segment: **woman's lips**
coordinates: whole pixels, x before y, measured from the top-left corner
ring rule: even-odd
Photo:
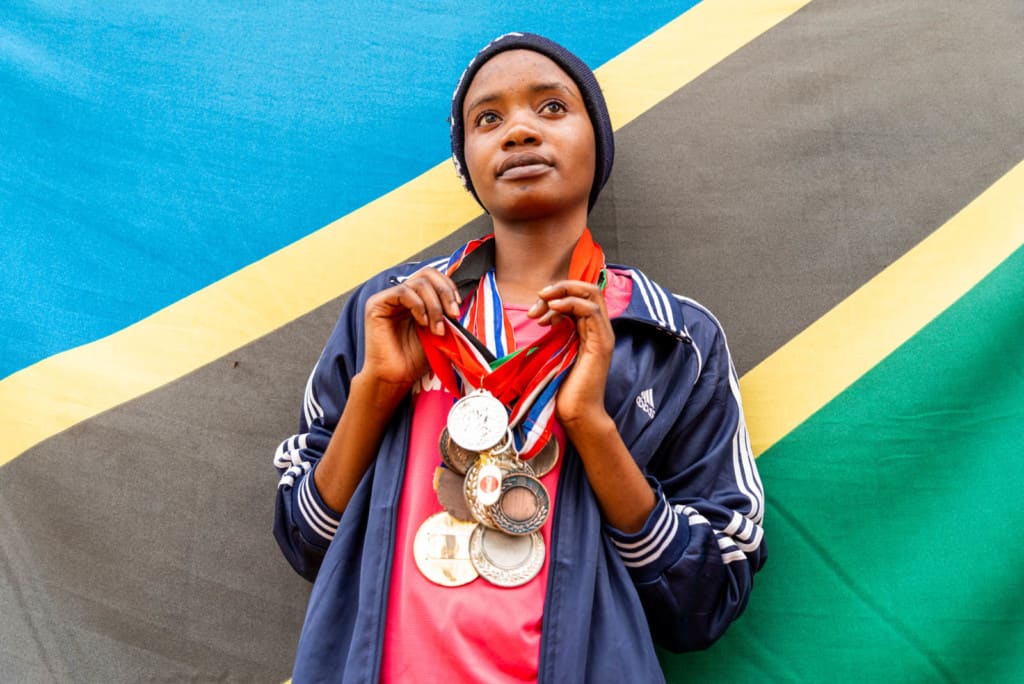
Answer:
[[[525,152],[512,155],[505,159],[499,167],[496,175],[498,179],[513,180],[534,177],[545,173],[553,168],[551,163],[547,159],[536,153]]]
[[[519,166],[514,166],[508,169],[499,175],[499,178],[506,180],[515,180],[534,177],[541,175],[549,171],[552,167],[545,163],[535,163]]]

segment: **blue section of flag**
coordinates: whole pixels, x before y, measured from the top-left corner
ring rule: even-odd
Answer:
[[[193,2],[7,3],[0,32],[0,230],[0,377],[52,354],[112,333],[336,219],[444,160],[448,154],[447,105],[457,77],[474,52],[489,39],[510,29],[541,32],[567,45],[596,67],[687,10],[694,2],[653,2],[638,6],[609,1],[559,4],[422,2],[388,6],[375,2],[277,4],[271,8],[199,0]]]

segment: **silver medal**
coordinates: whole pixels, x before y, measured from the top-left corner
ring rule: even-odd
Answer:
[[[508,430],[508,414],[503,404],[486,390],[476,390],[459,399],[452,407],[447,417],[447,428],[450,439],[464,449],[475,452],[480,452],[493,448],[504,439]]]
[[[521,536],[514,536],[479,525],[473,531],[470,537],[470,557],[475,568],[481,577],[493,584],[504,587],[515,587],[526,583],[538,575],[543,565],[545,554],[545,547],[542,535],[536,532]]]

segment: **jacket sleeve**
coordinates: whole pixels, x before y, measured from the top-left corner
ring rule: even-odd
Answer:
[[[677,652],[706,648],[722,635],[730,623],[744,611],[755,575],[766,559],[766,549],[761,525],[764,511],[764,496],[744,420],[737,378],[720,326],[712,318],[705,327],[704,343],[695,337],[694,350],[704,359],[698,375],[646,470],[658,503],[641,531],[630,535],[606,526],[607,532],[632,577],[645,610],[654,640],[661,646]]]
[[[300,413],[298,432],[281,442],[274,455],[273,463],[280,475],[277,488],[273,533],[286,558],[297,572],[311,581],[315,578],[327,548],[337,530],[342,515],[325,504],[315,486],[313,473],[325,451],[345,405],[352,377],[357,369],[364,299],[358,290],[347,302],[337,324],[307,382]]]

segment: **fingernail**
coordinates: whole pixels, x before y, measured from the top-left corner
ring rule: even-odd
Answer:
[[[439,336],[443,336],[444,332],[444,326],[441,321],[437,321],[433,326],[433,330],[434,334]]]

